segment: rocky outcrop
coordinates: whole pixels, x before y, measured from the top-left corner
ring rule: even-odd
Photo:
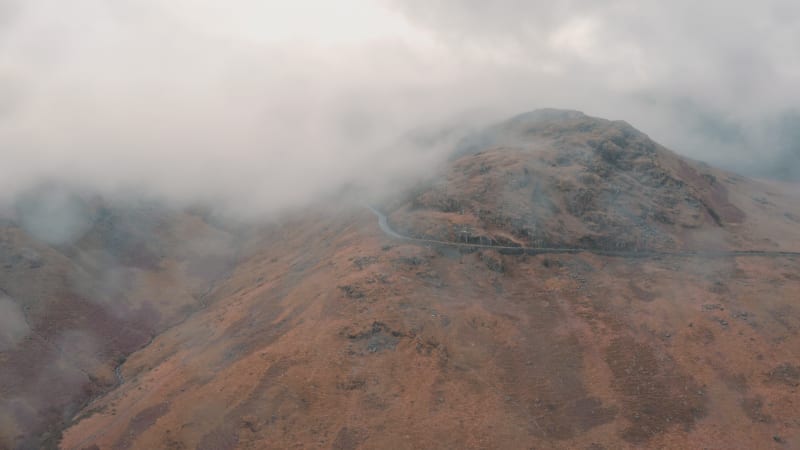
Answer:
[[[681,157],[658,144],[626,122],[593,118],[575,111],[543,110],[517,116],[488,130],[470,146],[463,146],[456,154],[449,169],[428,186],[417,190],[390,219],[396,228],[412,236],[463,241],[479,236],[480,241],[503,242],[509,245],[582,247],[609,250],[684,250],[695,244],[700,233],[713,232],[720,242],[731,241],[730,227],[747,222],[747,214],[732,200],[729,190],[731,175]]]

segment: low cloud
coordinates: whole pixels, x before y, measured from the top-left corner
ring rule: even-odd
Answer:
[[[795,80],[800,73],[800,10],[795,2],[635,2],[624,0],[549,2],[403,1],[292,2],[240,1],[224,7],[208,0],[170,2],[77,0],[73,2],[1,0],[0,5],[0,132],[4,162],[0,170],[0,188],[6,200],[48,179],[114,192],[134,190],[185,202],[206,201],[267,214],[318,199],[348,184],[378,191],[433,168],[460,133],[471,127],[539,107],[563,107],[629,122],[681,153],[748,173],[792,178],[800,172],[800,153],[793,130],[800,90]]]

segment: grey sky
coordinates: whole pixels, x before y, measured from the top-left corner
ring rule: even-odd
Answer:
[[[248,0],[221,3],[208,0],[28,1],[0,0],[0,140],[4,162],[0,168],[0,190],[8,197],[46,178],[56,177],[108,190],[135,188],[178,199],[211,199],[265,211],[320,197],[345,182],[378,187],[431,166],[439,153],[450,141],[422,139],[418,136],[442,136],[438,129],[458,130],[460,125],[488,122],[538,107],[570,108],[629,122],[678,151],[716,164],[760,174],[792,166],[778,175],[793,175],[798,159],[793,134],[800,89],[800,8],[795,1],[705,2],[673,1],[541,1],[369,0],[276,2]]]

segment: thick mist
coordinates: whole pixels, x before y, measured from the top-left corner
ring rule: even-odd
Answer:
[[[291,0],[0,0],[0,267],[0,391],[0,448],[46,448],[92,399],[157,367],[126,359],[165,331],[180,326],[184,337],[175,337],[176,373],[205,370],[209,360],[195,356],[220,354],[220,368],[252,350],[246,346],[285,332],[293,322],[324,323],[303,310],[337,311],[339,291],[352,286],[340,274],[362,272],[361,261],[382,261],[394,271],[419,258],[387,244],[368,257],[360,235],[312,217],[295,237],[260,225],[309,205],[339,208],[341,199],[371,200],[407,186],[437,170],[458,149],[473,149],[487,143],[485,127],[537,108],[563,108],[626,121],[678,153],[753,176],[800,180],[800,4],[795,0],[735,1],[575,0],[548,2],[537,0]],[[684,270],[723,286],[743,273],[737,265],[696,259]],[[243,321],[209,321],[186,322],[222,298]],[[667,298],[675,305],[687,305],[698,287],[676,281]],[[457,289],[438,298],[410,290],[407,295],[444,308],[460,294]],[[551,194],[537,185],[525,199],[552,211]],[[701,239],[723,247],[727,231],[718,226]],[[439,314],[432,309],[404,324],[411,331]],[[789,230],[798,217],[782,210],[777,231]],[[609,197],[599,197],[602,208],[624,208]],[[754,211],[778,211],[764,197]],[[499,210],[519,197],[516,191],[496,204]],[[365,310],[377,320],[394,310]],[[353,258],[328,251],[346,245]],[[555,272],[528,272],[544,275],[548,291]],[[383,272],[364,283],[386,284]],[[436,272],[414,268],[408,276],[420,276]],[[776,287],[765,299],[785,297]],[[529,341],[546,343],[550,331]],[[292,294],[301,281],[310,288]],[[505,361],[522,361],[509,351]]]
[[[753,175],[795,178],[800,174],[797,137],[800,63],[800,7],[791,1],[743,2],[635,2],[622,0],[553,2],[488,2],[423,1],[270,2],[243,0],[224,5],[207,0],[170,2],[77,0],[73,2],[0,0],[0,190],[4,202],[45,181],[64,182],[109,193],[134,191],[183,202],[210,202],[240,211],[270,213],[329,196],[344,187],[379,192],[432,169],[461,134],[477,126],[541,107],[570,108],[613,119],[624,119],[680,153]]]

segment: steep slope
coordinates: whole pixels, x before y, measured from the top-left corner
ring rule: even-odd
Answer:
[[[586,253],[563,255],[507,255],[488,249],[416,244],[385,234],[367,208],[357,207],[332,213],[307,213],[259,231],[247,247],[252,252],[209,294],[209,306],[157,337],[122,366],[123,384],[82,411],[61,442],[61,448],[336,448],[787,448],[799,445],[800,327],[800,262],[797,257],[685,257],[616,258]],[[571,112],[544,111],[501,125],[492,138],[516,141],[455,156],[440,179],[386,205],[392,226],[403,234],[479,242],[617,247],[690,248],[695,245],[728,248],[793,248],[800,201],[785,189],[727,174],[678,158],[626,125],[593,119]]]
[[[199,215],[175,212],[157,206],[139,203],[111,207],[101,199],[69,193],[60,188],[44,187],[23,196],[12,211],[7,211],[0,235],[0,368],[0,448],[38,448],[55,446],[64,423],[93,397],[110,389],[121,381],[114,368],[128,355],[147,344],[153,336],[174,325],[191,312],[202,307],[202,299],[211,282],[231,265],[236,246],[229,233],[209,225]]]

